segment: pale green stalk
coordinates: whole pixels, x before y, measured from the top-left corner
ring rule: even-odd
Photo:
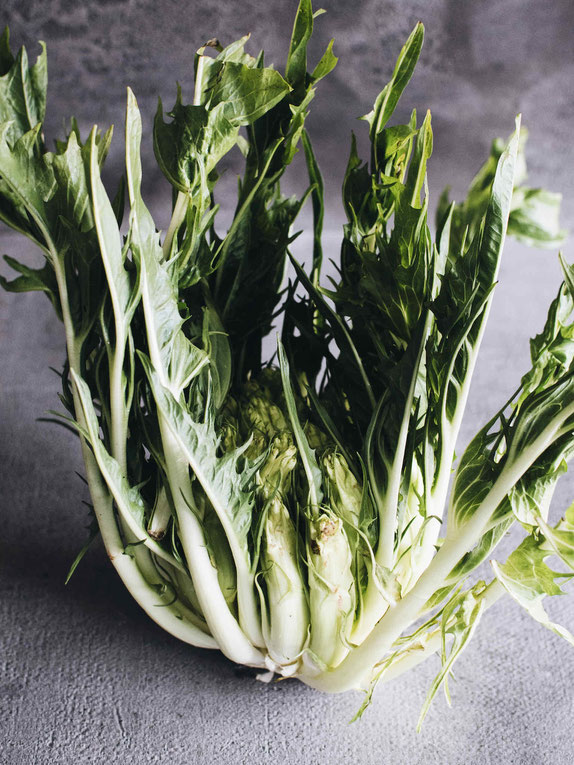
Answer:
[[[164,258],[169,260],[173,241],[175,235],[185,218],[189,203],[189,195],[183,191],[179,191],[176,200],[172,215],[162,246]]]
[[[219,585],[217,570],[211,562],[204,534],[198,517],[192,492],[188,464],[182,457],[180,446],[169,423],[158,410],[158,417],[167,473],[179,526],[181,541],[203,616],[222,651],[233,661],[254,666],[263,666],[263,656],[248,639],[231,613]],[[155,324],[152,303],[144,267],[142,271],[142,297],[146,319],[147,337],[151,360],[162,384],[170,389],[157,341],[157,335],[153,330]]]
[[[188,465],[170,423],[159,410],[158,419],[164,452],[166,471],[177,518],[182,546],[203,616],[222,651],[233,661],[249,665],[262,666],[265,659],[245,634],[231,612],[219,585],[217,569],[212,564],[194,500]],[[131,234],[133,246],[140,250],[140,280],[149,354],[156,373],[162,386],[171,391],[177,401],[181,395],[183,382],[171,383],[158,340],[159,336],[153,298],[153,285],[149,284],[147,258],[153,264],[158,256],[154,243],[155,231],[151,217],[140,196],[141,166],[139,151],[141,136],[141,122],[133,94],[128,92],[126,159],[129,198],[132,206],[131,225]],[[153,247],[154,251],[146,252],[148,247]]]
[[[421,342],[404,408],[397,446],[389,473],[387,489],[382,497],[376,498],[379,509],[379,539],[375,553],[375,558],[371,569],[359,619],[353,631],[352,639],[355,644],[361,644],[388,609],[391,599],[385,592],[374,564],[384,570],[390,577],[396,561],[395,544],[399,498],[406,445],[407,441],[418,372],[423,354],[431,322],[430,310],[426,318]]]
[[[574,414],[574,403],[564,409],[553,421],[520,455],[513,463],[507,463],[487,495],[471,517],[463,526],[451,530],[437,554],[414,586],[396,606],[388,611],[360,647],[354,648],[347,658],[336,669],[315,677],[305,676],[304,680],[314,687],[331,692],[367,687],[371,679],[374,666],[382,662],[386,654],[403,632],[417,618],[427,601],[442,585],[456,564],[481,538],[495,510],[524,473],[561,432],[561,428],[566,420]]]
[[[348,539],[343,526],[343,521],[332,514],[322,513],[317,517],[309,521],[308,576],[311,628],[310,652],[326,667],[333,667],[338,665],[348,653],[355,608],[355,583],[352,570],[353,561]]]
[[[214,640],[195,626],[188,618],[188,610],[180,603],[165,602],[159,594],[150,586],[132,558],[124,553],[124,546],[117,525],[111,497],[103,483],[94,457],[81,433],[80,439],[88,483],[101,535],[109,557],[129,592],[150,617],[170,633],[193,645],[209,648],[217,647]],[[31,207],[30,212],[44,239],[49,259],[54,269],[60,300],[70,369],[79,376],[81,375],[81,356],[83,339],[76,336],[70,309],[66,275],[56,247],[41,216]],[[85,426],[79,394],[76,386],[72,383],[72,395],[80,429]],[[12,191],[19,198],[19,189],[11,184]],[[21,202],[26,207],[26,199],[22,198]]]
[[[298,561],[299,552],[296,537],[296,532],[287,509],[277,494],[270,500],[265,521],[264,534],[263,563],[262,570],[266,588],[266,604],[267,612],[265,617],[264,634],[270,658],[280,666],[288,665],[296,661],[300,656],[308,636],[309,622],[306,587]]]
[[[436,482],[430,492],[430,501],[426,508],[426,515],[442,518],[445,511],[457,440],[468,398],[475,366],[489,316],[492,300],[491,296],[485,307],[477,339],[469,358],[467,373],[458,394],[457,406],[454,419],[450,423],[446,416],[446,395],[443,405],[441,434],[442,442],[442,447],[439,474]],[[416,557],[413,561],[414,572],[412,582],[418,577],[418,573],[424,571],[432,559],[434,553],[441,527],[438,522],[426,523]]]
[[[99,528],[107,554],[127,589],[135,600],[158,625],[176,637],[197,647],[218,648],[215,640],[196,626],[195,617],[180,601],[170,605],[171,593],[165,599],[151,587],[131,556],[124,553],[124,546],[116,523],[112,498],[103,483],[94,457],[83,436],[80,434],[82,453],[86,469],[86,476]],[[55,272],[61,301],[70,369],[79,375],[81,368],[80,360],[81,349],[77,342],[70,313],[66,280],[56,251],[51,248],[51,259]],[[80,427],[84,427],[81,403],[76,386],[72,385],[74,405]],[[50,242],[49,233],[44,231],[46,242]]]
[[[400,430],[392,465],[389,472],[388,484],[379,513],[379,540],[375,554],[376,563],[385,569],[392,570],[395,560],[395,540],[397,524],[397,515],[405,452],[419,367],[422,357],[431,321],[431,314],[428,310],[421,341],[408,393],[405,402]]]
[[[181,541],[201,610],[211,632],[223,653],[235,662],[252,666],[264,666],[264,657],[250,642],[232,614],[220,587],[217,568],[212,564],[201,524],[196,514],[187,462],[182,461],[177,442],[167,421],[159,414],[161,436],[164,449],[168,479],[171,487],[178,521]]]
[[[164,258],[168,260],[170,255],[174,237],[184,220],[191,200],[190,194],[186,191],[180,190],[177,195],[176,201],[172,215],[162,246]],[[201,102],[201,83],[205,56],[199,55],[197,59],[198,62],[195,83],[193,104],[198,106]]]
[[[439,627],[424,637],[420,643],[406,649],[383,671],[378,682],[383,683],[391,681],[420,664],[424,661],[437,653],[441,648],[443,637],[443,630]],[[488,609],[507,593],[501,583],[495,578],[485,589],[481,597],[484,603],[484,610]]]

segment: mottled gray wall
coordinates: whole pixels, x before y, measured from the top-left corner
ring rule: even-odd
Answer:
[[[82,469],[75,439],[34,419],[57,404],[58,381],[47,366],[60,367],[63,355],[63,332],[43,296],[0,295],[0,765],[75,765],[113,763],[183,765],[290,763],[297,765],[507,765],[571,765],[574,656],[570,647],[536,625],[507,598],[488,613],[457,668],[453,711],[438,697],[420,737],[414,733],[418,712],[438,664],[434,661],[381,689],[360,725],[347,725],[360,700],[356,695],[325,697],[292,681],[262,687],[215,653],[191,649],[161,632],[126,594],[100,546],[94,545],[67,588],[62,585],[68,567],[85,537],[85,490],[72,471]],[[528,155],[532,181],[565,193],[565,225],[574,224],[574,150],[571,135],[574,113],[574,4],[569,0],[462,0],[323,2],[329,13],[317,20],[314,49],[318,55],[333,35],[340,65],[319,90],[309,123],[330,191],[326,251],[335,255],[341,220],[338,191],[351,129],[389,75],[400,46],[418,18],[426,22],[427,38],[418,70],[398,112],[404,118],[412,106],[433,111],[436,150],[430,168],[431,192],[449,181],[459,196],[487,153],[491,138],[511,132],[515,112],[522,111],[531,133]],[[296,3],[131,1],[78,3],[61,0],[2,0],[0,23],[10,23],[14,44],[44,39],[48,43],[50,74],[48,137],[57,135],[63,116],[76,113],[82,125],[115,123],[119,127],[109,179],[120,169],[123,104],[126,83],[133,87],[150,123],[158,93],[169,106],[179,79],[190,94],[192,56],[197,46],[214,34],[226,42],[252,30],[254,51],[264,46],[270,59],[282,63]],[[509,242],[461,440],[466,440],[509,395],[528,360],[528,337],[538,330],[560,277],[554,253],[531,252]],[[154,167],[147,130],[146,192],[162,226],[167,225],[166,185]],[[31,257],[27,245],[0,228],[0,250],[22,258]],[[574,598],[562,598],[548,606],[556,620],[574,626]],[[557,497],[560,511],[572,499],[574,484],[570,479]],[[222,182],[232,188],[233,172]]]
[[[340,65],[319,87],[309,124],[332,197],[329,220],[335,224],[338,214],[338,190],[347,154],[350,129],[363,129],[354,119],[368,111],[376,94],[388,78],[401,45],[418,19],[424,22],[428,33],[419,66],[397,112],[404,119],[413,107],[432,110],[435,135],[435,155],[429,170],[432,188],[448,182],[460,193],[485,155],[493,137],[511,133],[514,115],[521,110],[532,135],[529,156],[534,181],[553,185],[574,199],[572,173],[574,149],[569,135],[574,116],[574,4],[567,0],[358,0],[324,0],[327,13],[317,20],[312,48],[318,57],[333,36]],[[118,130],[112,155],[117,167],[121,161],[121,131],[126,84],[132,86],[150,125],[159,94],[168,107],[173,101],[178,80],[191,100],[193,52],[206,40],[215,36],[225,43],[252,32],[252,53],[264,48],[269,60],[283,66],[296,3],[217,0],[210,2],[171,0],[91,0],[80,3],[67,0],[3,0],[0,21],[10,25],[14,44],[26,43],[32,53],[39,38],[48,43],[50,80],[47,135],[57,136],[64,118],[74,113],[84,126],[116,124]],[[149,142],[146,181],[148,194],[165,195],[166,190],[155,167]]]

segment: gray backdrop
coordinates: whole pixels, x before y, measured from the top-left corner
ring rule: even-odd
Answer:
[[[380,689],[362,722],[347,725],[361,700],[357,695],[325,697],[293,681],[264,686],[214,653],[192,649],[164,634],[131,602],[98,544],[91,550],[67,588],[62,584],[68,567],[85,537],[85,490],[73,470],[81,470],[77,442],[59,430],[34,420],[57,403],[58,380],[47,367],[61,367],[64,335],[44,297],[0,295],[0,504],[0,763],[268,763],[481,763],[572,763],[572,649],[534,623],[507,599],[488,612],[457,668],[452,711],[438,696],[419,737],[414,731],[419,709],[439,663],[435,660]],[[530,132],[528,156],[532,183],[564,192],[564,225],[574,220],[574,145],[570,137],[574,114],[574,6],[570,0],[426,0],[362,0],[353,4],[324,0],[328,14],[318,19],[313,49],[318,55],[333,36],[340,65],[320,88],[308,122],[328,188],[326,252],[336,257],[341,220],[338,193],[351,130],[364,128],[353,119],[366,112],[389,75],[402,42],[418,18],[424,21],[428,31],[421,62],[397,115],[403,119],[413,107],[432,110],[436,149],[429,169],[431,194],[448,182],[459,197],[486,155],[491,139],[511,133],[515,113],[521,110]],[[227,42],[251,30],[254,52],[263,46],[270,59],[282,64],[296,3],[214,0],[210,4],[177,0],[105,0],[77,3],[66,0],[3,0],[0,21],[10,25],[14,45],[25,42],[35,55],[37,38],[48,43],[50,76],[47,137],[56,137],[64,117],[75,113],[82,126],[117,124],[108,180],[120,171],[124,86],[132,85],[149,124],[158,93],[171,106],[177,79],[190,95],[193,51],[210,36]],[[528,338],[538,330],[560,279],[555,252],[534,252],[509,242],[461,439],[461,446],[513,390],[528,361]],[[148,130],[145,192],[160,226],[168,225],[168,188],[153,164]],[[1,251],[34,260],[26,245],[1,228]],[[548,606],[554,618],[574,627],[574,602],[566,597]],[[570,501],[574,483],[565,481],[557,498],[557,513]],[[232,165],[221,187],[225,196],[236,183]],[[296,163],[290,185],[302,188],[302,168]],[[310,241],[302,237],[297,253],[304,258]]]

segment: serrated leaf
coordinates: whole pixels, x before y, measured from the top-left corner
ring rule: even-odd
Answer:
[[[207,191],[207,176],[215,167],[217,163],[236,143],[239,128],[231,124],[224,114],[224,103],[209,111],[204,105],[184,105],[178,100],[170,113],[173,121],[164,123],[162,103],[159,102],[154,123],[154,152],[159,165],[169,182],[183,192],[203,187],[203,194]]]
[[[51,170],[42,160],[38,160],[35,154],[35,147],[40,125],[24,134],[12,145],[10,141],[11,122],[0,123],[0,174],[2,181],[8,188],[13,198],[28,212],[44,238],[44,243],[47,247],[51,241],[48,225],[49,216],[46,211],[46,201],[52,192],[54,180]]]
[[[144,355],[140,354],[157,406],[178,444],[180,453],[184,456],[224,527],[236,563],[240,562],[241,557],[250,565],[248,537],[251,528],[254,505],[254,474],[256,466],[246,466],[245,447],[226,452],[221,458],[217,456],[219,440],[210,414],[201,422],[194,419],[163,384],[150,362]]]
[[[544,597],[562,594],[562,590],[555,580],[565,576],[552,570],[545,562],[549,554],[533,536],[528,536],[510,556],[504,564],[493,561],[492,566],[498,579],[512,597],[537,621],[574,645],[574,636],[566,629],[550,620],[542,604]]]
[[[40,42],[42,50],[33,66],[29,67],[26,49],[22,47],[14,59],[10,50],[8,28],[6,27],[0,45],[2,52],[2,65],[0,75],[0,123],[11,122],[8,131],[9,141],[13,143],[26,133],[40,125],[44,120],[46,104],[47,74],[47,58],[45,44]]]
[[[221,105],[224,118],[234,127],[246,126],[251,124],[272,108],[288,94],[290,90],[289,86],[277,71],[269,68],[253,68],[240,63],[228,61],[223,66],[216,83],[210,93],[209,103],[210,109],[214,109]]]
[[[185,573],[185,568],[153,538],[147,532],[147,520],[148,512],[140,493],[135,487],[130,486],[118,463],[109,453],[99,436],[99,424],[88,385],[72,370],[71,375],[81,402],[86,437],[91,446],[102,476],[114,500],[122,517],[136,538],[144,543],[148,549],[179,570]]]
[[[523,128],[518,149],[513,196],[508,226],[508,234],[530,246],[549,248],[559,246],[564,239],[565,233],[560,227],[559,218],[561,195],[540,189],[533,189],[523,185],[526,178],[526,167],[524,153],[527,135]],[[450,235],[451,244],[454,250],[460,249],[466,229],[468,242],[473,239],[486,209],[487,203],[497,164],[505,144],[499,140],[495,140],[492,145],[490,155],[472,181],[466,198],[462,203],[454,205],[453,214],[453,223]],[[437,223],[449,204],[448,189],[443,192],[437,212]]]
[[[40,291],[45,292],[52,303],[59,318],[61,318],[61,309],[57,284],[53,268],[48,262],[40,269],[33,269],[6,255],[5,254],[4,259],[9,266],[21,275],[10,281],[0,275],[0,285],[6,290],[10,292],[17,292]]]
[[[440,687],[444,682],[447,699],[451,703],[448,688],[448,677],[452,670],[453,665],[474,634],[484,610],[484,601],[481,595],[484,590],[484,582],[479,582],[470,591],[457,593],[447,604],[441,612],[441,622],[442,650],[441,655],[442,667],[432,684],[424,703],[417,726],[419,732],[430,705]],[[446,641],[448,634],[453,638],[451,646],[447,649]]]
[[[508,229],[508,233],[520,242],[532,247],[557,248],[562,245],[568,232],[560,228],[560,209],[563,195],[550,192],[544,189],[535,189],[523,187],[517,187],[514,191],[512,204],[513,208],[510,214]]]

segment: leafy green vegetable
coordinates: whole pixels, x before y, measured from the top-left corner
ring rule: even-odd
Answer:
[[[100,178],[112,135],[93,129],[83,141],[76,120],[50,153],[42,134],[46,97],[46,52],[30,68],[24,49],[14,58],[6,31],[0,41],[0,220],[37,244],[46,260],[39,269],[5,258],[17,276],[0,282],[7,291],[44,291],[64,325],[67,357],[61,377],[65,423],[78,431],[94,510],[90,540],[98,527],[110,558],[133,597],[164,629],[193,645],[220,649],[233,661],[290,676],[326,691],[366,688],[365,710],[375,687],[439,651],[442,665],[426,699],[420,722],[441,684],[447,693],[452,666],[471,639],[485,610],[507,592],[540,623],[573,642],[570,632],[549,620],[542,599],[559,594],[574,570],[574,509],[556,524],[549,518],[553,493],[574,452],[574,268],[562,260],[564,279],[541,333],[531,341],[532,364],[511,399],[479,430],[457,462],[455,447],[496,284],[506,233],[528,244],[555,247],[565,236],[559,223],[560,195],[525,186],[524,138],[519,119],[508,143],[497,141],[462,203],[440,198],[435,236],[428,226],[427,167],[433,152],[432,116],[412,113],[406,125],[390,124],[421,53],[425,29],[418,23],[401,50],[392,76],[365,117],[371,143],[369,160],[362,161],[353,135],[343,185],[344,226],[339,270],[328,286],[321,279],[325,193],[322,175],[305,124],[317,85],[337,64],[332,42],[309,72],[308,49],[316,17],[309,0],[300,0],[283,74],[246,52],[247,36],[223,48],[215,40],[196,52],[193,102],[185,105],[181,89],[166,116],[160,101],[154,124],[153,151],[173,193],[173,215],[163,238],[142,197],[141,118],[134,94],[128,89],[125,131],[126,173],[112,199]],[[233,220],[226,233],[219,230],[217,184],[222,158],[237,149],[245,157]],[[488,583],[468,579],[516,521],[527,535],[505,562],[492,561],[493,579]],[[313,242],[308,271],[290,252],[293,223],[308,198],[313,208]],[[300,195],[285,197],[280,182],[302,146],[310,183]],[[277,365],[264,361],[262,344],[278,325]],[[121,229],[125,200],[129,205],[128,226]],[[553,556],[565,574],[546,563]]]

